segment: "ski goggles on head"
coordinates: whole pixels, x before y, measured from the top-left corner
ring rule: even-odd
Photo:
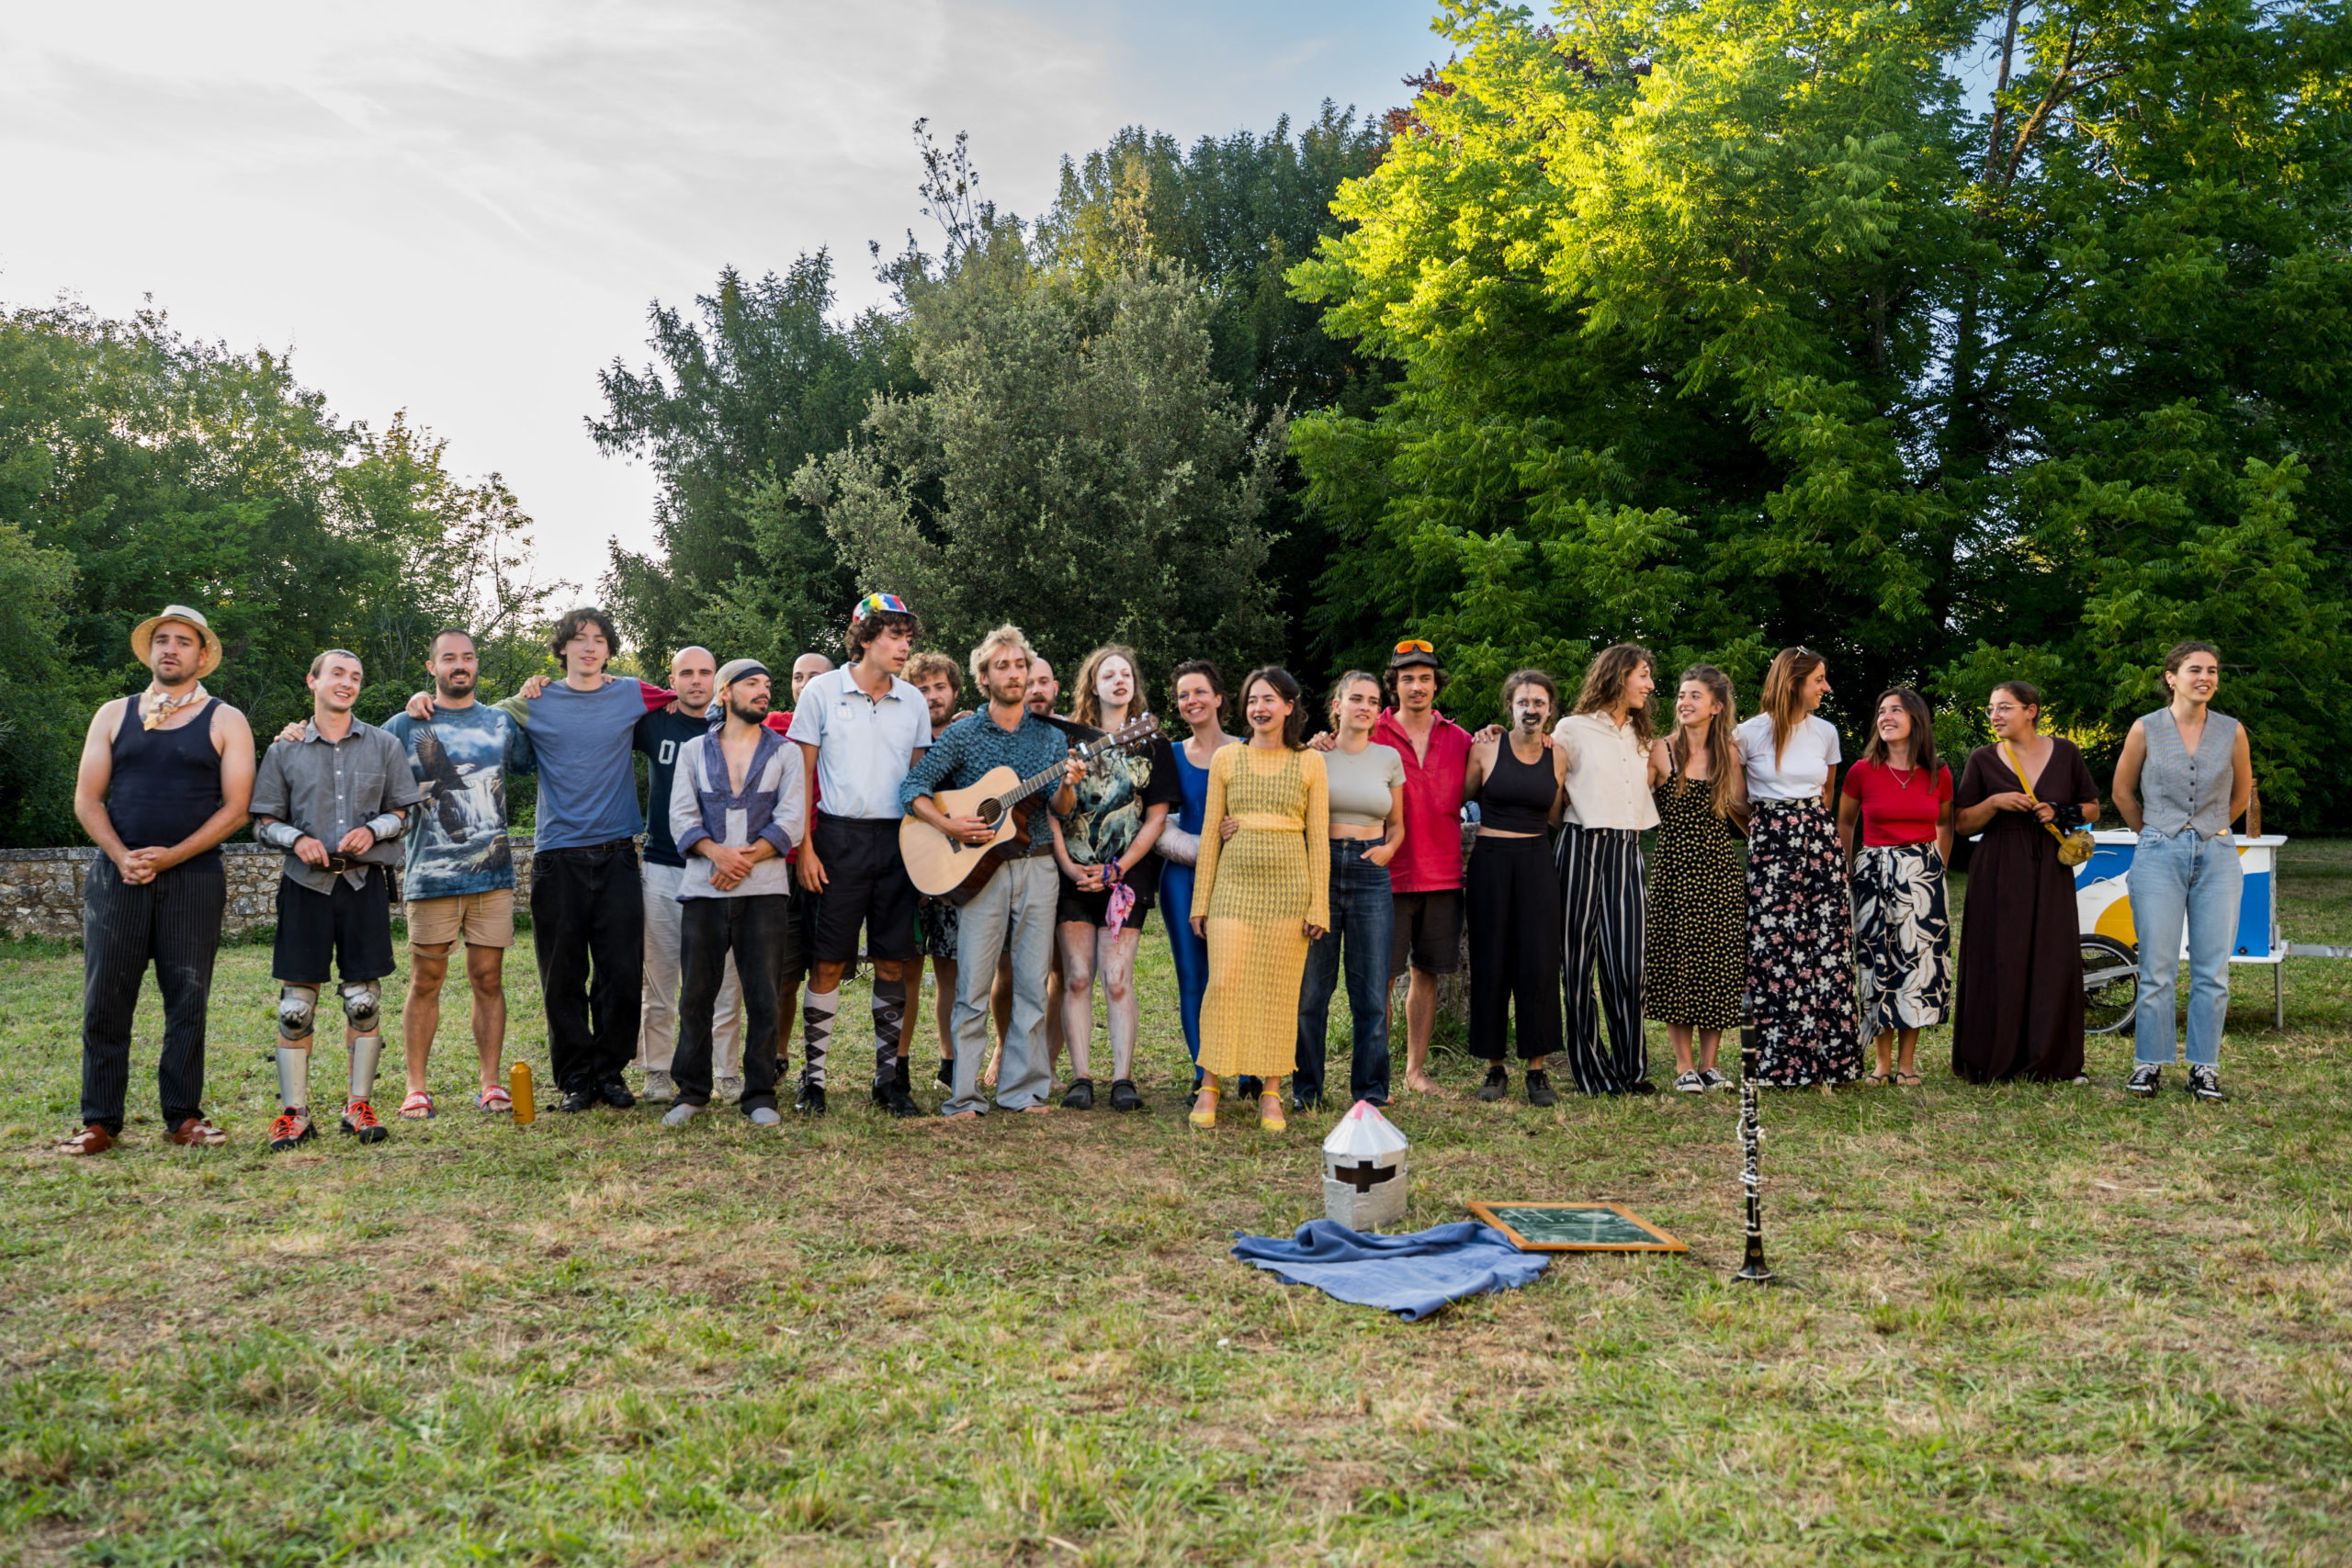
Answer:
[[[853,608],[852,624],[860,623],[870,615],[879,614],[912,615],[904,601],[895,594],[885,592],[868,594]]]

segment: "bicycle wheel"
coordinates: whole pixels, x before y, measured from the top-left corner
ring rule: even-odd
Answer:
[[[2086,934],[2079,938],[2085,997],[2085,1027],[2087,1034],[2131,1032],[2136,1014],[2138,978],[2136,952],[2132,946],[2103,935]]]

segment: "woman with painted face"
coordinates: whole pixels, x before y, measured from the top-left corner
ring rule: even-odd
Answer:
[[[1946,871],[1953,841],[1952,777],[1937,757],[1929,709],[1917,691],[1900,686],[1883,693],[1876,705],[1872,737],[1864,757],[1846,771],[1838,809],[1841,847],[1849,859],[1863,1034],[1875,1042],[1878,1066],[1869,1082],[1917,1087],[1915,1055],[1919,1032],[1945,1022],[1951,1012]]]
[[[1957,833],[1982,836],[1972,854],[1962,932],[1952,1062],[1954,1074],[1977,1084],[2019,1077],[2053,1082],[2084,1082],[2084,998],[2074,874],[2059,857],[2062,834],[2095,822],[2100,811],[2095,784],[2079,751],[2065,739],[2037,734],[2041,695],[2030,682],[2014,680],[1993,688],[1984,712],[1996,741],[1973,751],[1954,797]]]
[[[1385,701],[1379,676],[1351,670],[1332,688],[1331,714],[1337,742],[1323,756],[1329,780],[1331,929],[1327,939],[1311,943],[1302,991],[1292,1109],[1304,1110],[1322,1100],[1329,1008],[1344,965],[1351,1021],[1350,1100],[1388,1104],[1390,1063],[1386,1012],[1395,920],[1393,890],[1388,866],[1405,841],[1402,757],[1395,749],[1370,739]]]
[[[1645,648],[1626,643],[1606,649],[1590,662],[1574,709],[1552,732],[1565,762],[1566,819],[1558,845],[1558,873],[1563,909],[1566,1047],[1574,1082],[1585,1094],[1652,1093],[1642,1024],[1642,991],[1647,914],[1639,834],[1660,825],[1649,779],[1655,660]]]
[[[1161,905],[1178,985],[1181,1020],[1189,1053],[1195,1065],[1193,1089],[1199,1089],[1201,1010],[1209,975],[1206,941],[1193,931],[1190,919],[1200,840],[1204,829],[1210,762],[1217,751],[1236,741],[1220,726],[1227,694],[1216,666],[1209,660],[1191,660],[1177,665],[1170,679],[1174,709],[1190,731],[1187,739],[1172,749],[1182,803],[1154,844],[1156,852],[1165,861],[1160,882]]]
[[[1131,1074],[1140,1012],[1133,969],[1145,919],[1157,895],[1161,862],[1151,852],[1171,807],[1182,799],[1172,746],[1157,738],[1140,750],[1105,754],[1090,764],[1069,818],[1054,819],[1054,851],[1062,878],[1057,919],[1064,976],[1063,1018],[1075,1078],[1062,1103],[1067,1109],[1090,1110],[1093,1101],[1090,1054],[1094,978],[1101,976],[1114,1065],[1110,1103],[1116,1112],[1142,1108]],[[1136,654],[1125,646],[1110,645],[1092,652],[1080,668],[1075,717],[1078,725],[1107,735],[1140,715]]]
[[[1824,658],[1798,646],[1777,654],[1764,680],[1760,713],[1734,730],[1752,807],[1747,882],[1749,918],[1744,991],[1759,1045],[1758,1083],[1773,1087],[1819,1086],[1824,1093],[1861,1075],[1862,1053],[1847,879],[1831,807],[1841,749],[1837,729],[1816,711],[1831,690]]]
[[[1221,1087],[1238,1077],[1261,1077],[1260,1125],[1271,1133],[1286,1129],[1278,1079],[1295,1062],[1298,1009],[1307,949],[1329,929],[1329,782],[1322,755],[1304,748],[1305,700],[1296,681],[1279,667],[1254,671],[1242,685],[1249,742],[1217,751],[1212,759],[1204,820],[1233,818],[1238,827],[1229,841],[1205,834],[1201,842],[1190,922],[1209,946],[1209,978],[1203,1007],[1201,1066],[1205,1074],[1189,1120],[1197,1128],[1215,1126]]]
[[[1648,775],[1658,824],[1650,884],[1643,992],[1645,1017],[1665,1024],[1676,1055],[1676,1089],[1699,1094],[1725,1085],[1716,1065],[1722,1032],[1738,1024],[1747,913],[1746,882],[1731,834],[1747,817],[1745,778],[1731,732],[1737,720],[1732,684],[1721,669],[1702,663],[1685,671],[1678,685],[1676,733],[1652,743]]]
[[[1558,1098],[1547,1080],[1546,1061],[1562,1047],[1562,1021],[1556,981],[1561,936],[1559,888],[1547,831],[1558,820],[1566,753],[1545,734],[1556,705],[1556,687],[1548,673],[1521,669],[1503,682],[1502,699],[1511,722],[1507,733],[1483,735],[1471,747],[1464,794],[1479,807],[1479,823],[1465,874],[1464,901],[1471,977],[1469,1039],[1472,1053],[1490,1064],[1477,1098],[1498,1101],[1509,1094],[1505,1061],[1514,1011],[1518,1052],[1525,1066],[1525,1089],[1531,1105],[1549,1106]]]
[[[2247,732],[2237,721],[2209,707],[2222,675],[2218,651],[2209,643],[2186,640],[2168,651],[2163,671],[2169,705],[2134,721],[2119,761],[2113,791],[2119,813],[2140,834],[2127,882],[2141,959],[2134,1068],[2125,1088],[2142,1099],[2157,1094],[2163,1067],[2176,1059],[2176,975],[2185,931],[2191,973],[2187,1034],[2188,1093],[2205,1100],[2222,1100],[2217,1060],[2228,999],[2228,961],[2238,922],[2243,877],[2230,826],[2247,809],[2254,787]]]

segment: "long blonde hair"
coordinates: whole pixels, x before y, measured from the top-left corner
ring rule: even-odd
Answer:
[[[1732,731],[1738,721],[1734,686],[1726,674],[1713,665],[1699,664],[1685,670],[1677,683],[1700,682],[1722,705],[1722,711],[1707,719],[1705,746],[1710,766],[1708,781],[1710,810],[1719,818],[1728,818],[1740,764]],[[1690,751],[1687,730],[1679,724],[1668,744],[1677,777],[1687,777]]]
[[[1761,711],[1770,716],[1773,729],[1775,766],[1779,763],[1789,739],[1805,717],[1802,692],[1811,674],[1826,663],[1823,656],[1801,645],[1783,649],[1777,655],[1765,676],[1760,697]]]
[[[1646,665],[1655,676],[1657,666],[1655,656],[1646,649],[1631,643],[1611,646],[1596,656],[1588,668],[1580,692],[1572,711],[1576,715],[1609,711],[1623,699],[1625,688],[1634,669]],[[1656,725],[1649,703],[1635,705],[1628,716],[1637,740],[1645,747],[1656,738]]]
[[[1077,690],[1072,709],[1075,722],[1091,728],[1101,728],[1101,702],[1096,687],[1096,677],[1102,665],[1114,656],[1127,661],[1136,694],[1129,699],[1128,719],[1138,716],[1144,706],[1144,692],[1138,657],[1133,649],[1124,645],[1109,644],[1097,649],[1085,659],[1076,677]]]

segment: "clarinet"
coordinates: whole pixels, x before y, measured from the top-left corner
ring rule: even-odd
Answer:
[[[1759,1063],[1759,1047],[1754,1024],[1744,1007],[1740,1030],[1741,1081],[1741,1114],[1740,1132],[1744,1159],[1742,1177],[1746,1207],[1746,1248],[1743,1267],[1732,1277],[1735,1281],[1760,1284],[1772,1283],[1776,1278],[1765,1260],[1762,1237],[1759,1160],[1760,1131],[1758,1117],[1758,1077]]]

